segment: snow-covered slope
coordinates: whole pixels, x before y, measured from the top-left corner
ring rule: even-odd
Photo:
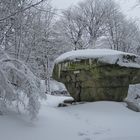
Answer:
[[[64,84],[56,81],[55,80],[51,80],[50,83],[51,91],[58,91],[62,92],[63,91],[67,91],[67,90]]]
[[[65,53],[58,57],[55,61],[55,63],[59,63],[65,61],[73,60],[88,59],[98,59],[98,61],[107,63],[112,64],[117,64],[121,66],[130,67],[135,67],[140,68],[140,64],[138,64],[140,58],[138,58],[140,57],[134,54],[128,53],[127,53],[119,51],[108,49],[88,49],[84,50],[80,50],[72,51]],[[132,57],[134,58],[133,62],[131,59],[128,58]]]
[[[120,103],[112,102],[100,102],[88,103],[79,105],[75,105],[64,108],[58,108],[56,107],[58,103],[63,101],[64,99],[68,99],[68,97],[54,96],[48,96],[48,101],[42,103],[42,108],[39,115],[39,119],[34,125],[30,125],[22,121],[18,117],[4,116],[0,116],[0,139],[3,140],[140,140],[140,132],[139,134],[140,126],[140,114],[132,111],[126,108],[124,104]]]
[[[64,84],[52,79],[50,81],[50,89],[52,94],[55,93],[60,94],[67,93],[68,95],[68,92]],[[41,80],[41,87],[43,90],[44,92],[46,89],[45,80]]]

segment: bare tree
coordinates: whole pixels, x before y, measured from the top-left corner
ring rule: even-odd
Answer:
[[[28,5],[28,6],[24,8],[23,9],[22,4],[26,2],[26,0],[19,0],[21,1],[12,1],[9,3],[7,4],[11,4],[11,3],[15,4],[17,2],[17,4],[19,4],[17,9],[13,9],[16,10],[10,14],[9,15],[4,17],[0,19],[0,22],[5,20],[9,19],[19,13],[22,13],[27,10],[40,4],[44,1],[46,0],[40,0],[40,1],[35,3],[35,4]],[[2,3],[2,2],[1,1],[1,3]]]
[[[82,15],[84,22],[85,26],[86,24],[87,33],[87,37],[89,37],[89,47],[91,48],[95,48],[96,46],[96,42],[98,38],[102,36],[105,31],[104,24],[106,20],[106,12],[110,2],[110,0],[87,0],[87,1],[79,3],[80,10],[82,11]]]
[[[80,49],[82,49],[86,47],[86,43],[85,45],[83,38],[83,33],[85,29],[85,27],[83,19],[81,15],[82,14],[79,9],[80,8],[74,7],[68,9],[64,11],[63,12],[63,16],[60,20],[59,26],[60,24],[61,28],[62,29],[60,29],[64,35],[73,47],[75,50]]]
[[[115,5],[115,3],[111,0],[86,0],[88,1],[81,2],[76,6],[72,7],[68,9],[63,12],[63,18],[60,19],[60,23],[59,26],[61,26],[62,32],[66,36],[68,40],[75,49],[83,48],[87,48],[87,47],[91,48],[95,48],[97,39],[104,35],[106,31],[106,25],[105,27],[107,13],[110,12],[111,14],[112,9],[109,8],[112,3]]]
[[[137,42],[136,36],[138,36],[139,32],[138,25],[137,27],[136,23],[130,20],[127,20],[124,15],[120,12],[119,7],[110,3],[110,9],[112,9],[108,11],[106,18],[107,18],[106,23],[106,32],[105,36],[106,36],[108,41],[111,48],[112,49],[119,50],[127,52],[129,52],[133,50],[135,50],[138,45],[138,40]]]
[[[28,108],[32,116],[36,116],[39,110],[39,94],[31,94],[41,90],[39,84],[40,80],[33,74],[40,72],[41,74],[42,67],[40,71],[39,65],[43,67],[44,66],[43,74],[47,75],[47,71],[48,67],[47,63],[47,59],[49,52],[49,48],[51,51],[52,43],[52,26],[53,12],[49,4],[47,3],[45,11],[42,7],[37,6],[45,0],[41,0],[35,4],[28,0],[7,0],[5,1],[0,1],[0,13],[1,11],[0,18],[0,48],[3,52],[7,52],[11,57],[5,60],[4,65],[7,65],[3,69],[4,73],[2,73],[4,77],[8,77],[10,82],[5,83],[14,86],[19,89],[26,94],[29,100],[29,103],[26,108]],[[16,96],[17,103],[19,98],[22,94],[17,90],[16,94],[12,91],[16,90],[12,87],[11,94]],[[37,82],[33,83],[36,78],[37,78]],[[4,90],[8,93],[7,89]],[[11,103],[13,100],[11,97]],[[14,65],[13,63],[12,59],[14,61]],[[29,68],[26,66],[28,64]],[[29,71],[29,75],[27,75]],[[24,61],[26,64],[25,66]],[[33,90],[38,89],[35,91]],[[17,105],[18,108],[18,102]]]
[[[26,20],[28,17],[27,13],[34,7],[34,8],[38,5],[45,1],[46,0],[41,0],[35,3],[31,3],[33,2],[30,0],[29,1],[25,0],[9,0],[5,1],[1,1],[1,6],[2,4],[0,11],[1,9],[0,24],[0,28],[1,26],[2,30],[0,30],[0,44],[5,47],[5,50],[9,52],[12,56],[18,59],[20,59],[20,55],[21,49],[23,45],[23,39],[24,31],[23,31],[26,26]]]

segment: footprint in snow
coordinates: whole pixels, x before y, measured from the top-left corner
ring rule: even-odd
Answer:
[[[99,130],[95,132],[93,132],[93,135],[100,135],[106,133],[110,131],[110,129],[101,129],[103,130]]]
[[[88,125],[89,123],[90,125],[89,120],[86,120],[85,121]]]
[[[83,140],[91,140],[91,138],[86,138]]]
[[[91,138],[87,137],[87,134],[82,132],[79,132],[78,135],[82,137],[85,137],[84,140],[91,140]]]
[[[86,136],[88,134],[81,132],[79,132],[78,135],[81,136]]]
[[[77,114],[75,114],[73,115],[77,118],[75,119],[80,119],[79,114],[75,113]]]
[[[92,134],[97,135],[99,135],[103,133],[101,132],[95,132]]]

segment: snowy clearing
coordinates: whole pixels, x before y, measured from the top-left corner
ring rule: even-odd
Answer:
[[[109,102],[100,102],[88,103],[77,105],[73,105],[68,107],[62,108],[58,108],[57,105],[65,99],[71,98],[70,97],[54,96],[48,96],[48,101],[44,101],[38,118],[40,119],[33,124],[35,125],[30,125],[24,121],[21,121],[21,117],[15,116],[15,114],[11,115],[4,116],[0,116],[0,128],[1,134],[0,139],[3,140],[42,140],[140,140],[140,132],[139,134],[140,126],[140,114],[127,109],[123,103]]]
[[[139,61],[139,57],[136,55],[131,53],[127,53],[119,51],[108,49],[86,49],[84,50],[80,50],[72,51],[65,53],[58,57],[55,61],[55,63],[60,63],[66,61],[72,60],[76,61],[74,60],[89,59],[98,59],[99,63],[100,62],[111,64],[117,64],[121,66],[129,67],[140,68]],[[134,60],[130,59],[130,57],[134,57]]]

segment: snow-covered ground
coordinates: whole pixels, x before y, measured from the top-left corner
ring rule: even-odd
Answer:
[[[121,103],[111,102],[101,102],[87,103],[78,105],[74,105],[62,108],[58,108],[57,105],[65,99],[69,98],[71,97],[53,96],[48,95],[48,100],[42,102],[42,107],[37,121],[33,125],[29,125],[26,121],[21,121],[21,117],[18,117],[18,115],[13,114],[5,116],[0,116],[0,140],[140,140],[140,132],[139,134],[140,126],[140,113],[133,112],[125,107],[125,104]]]

